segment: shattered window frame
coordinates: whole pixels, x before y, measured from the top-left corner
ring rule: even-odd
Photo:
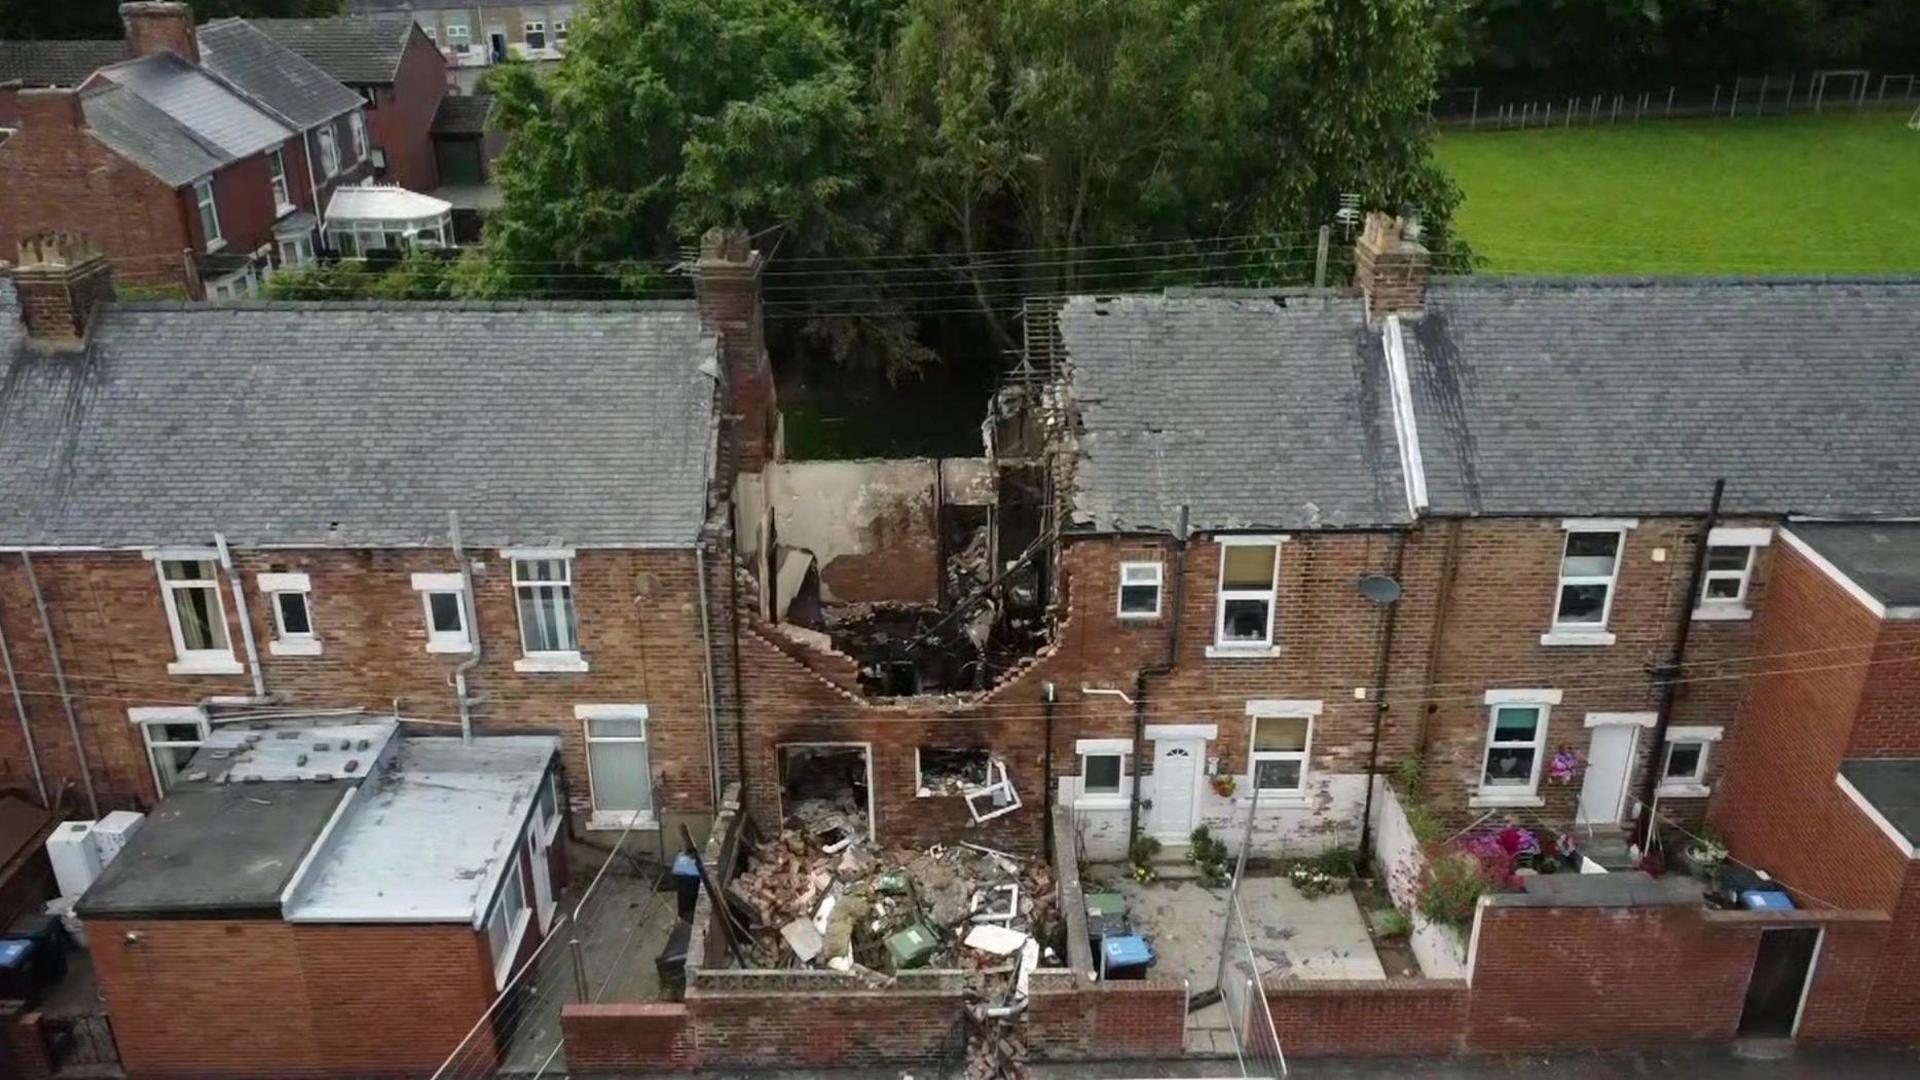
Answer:
[[[915,747],[915,789],[917,797],[925,798],[950,796],[990,785],[992,781],[994,757],[990,748],[982,747],[925,745]],[[936,754],[979,756],[980,773],[977,778],[969,777],[959,770],[954,770],[959,776],[960,791],[939,790],[925,780],[928,752]]]
[[[1011,813],[1021,808],[1022,803],[1008,776],[1004,761],[994,757],[990,762],[989,784],[980,788],[963,791],[962,795],[974,823],[979,824]],[[978,801],[983,799],[990,800],[989,808],[983,813]],[[997,771],[998,780],[992,779],[992,774]]]

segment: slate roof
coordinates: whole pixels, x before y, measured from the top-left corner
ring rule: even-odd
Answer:
[[[189,138],[203,152],[223,163],[247,157],[283,143],[294,133],[213,76],[164,50],[102,69],[95,79],[119,86],[170,120],[167,130],[149,137],[149,146]],[[103,134],[99,135],[110,147],[121,151],[122,147]]]
[[[1920,612],[1920,522],[1793,522],[1788,530],[1888,609]]]
[[[1887,517],[1920,515],[1920,471],[1912,467],[1920,436],[1920,278],[1888,279],[1448,279],[1431,285],[1425,316],[1406,324],[1407,359],[1431,510],[1436,514],[1693,513],[1704,512],[1715,477],[1727,477],[1725,511],[1841,517]]]
[[[395,82],[405,50],[416,24],[406,14],[305,19],[249,19],[248,23],[342,83],[361,85],[385,85]]]
[[[197,136],[193,130],[130,90],[110,81],[81,92],[82,111],[91,134],[109,148],[171,187],[183,187],[236,158]]]
[[[1839,773],[1912,845],[1920,845],[1920,759],[1898,758],[1894,759],[1851,759],[1843,762]]]
[[[297,129],[307,130],[363,105],[361,97],[332,76],[244,20],[229,17],[199,26],[197,36],[202,64],[238,88],[260,106]]]
[[[445,545],[448,510],[458,510],[465,542],[474,545],[684,546],[693,543],[703,522],[713,425],[713,340],[702,336],[692,303],[256,303],[219,306],[158,302],[108,305],[80,354],[47,353],[26,344],[10,286],[0,286],[0,491],[0,544],[132,546],[208,542],[217,529],[238,545],[373,546]]]
[[[475,137],[486,135],[494,103],[492,96],[485,94],[448,94],[442,98],[431,126],[430,133],[435,136]]]
[[[1294,294],[1091,297],[1070,298],[1058,312],[1069,393],[1080,427],[1070,498],[1074,525],[1102,531],[1164,531],[1174,528],[1179,505],[1187,504],[1193,530],[1369,526],[1409,521],[1379,340],[1367,331],[1363,302],[1356,294]]]
[[[76,87],[97,69],[128,59],[128,51],[124,39],[93,40],[0,41],[0,83],[18,80],[26,87]]]

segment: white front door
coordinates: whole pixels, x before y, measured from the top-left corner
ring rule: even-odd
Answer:
[[[1584,824],[1617,824],[1622,818],[1624,800],[1639,732],[1638,726],[1631,724],[1606,724],[1592,728],[1586,770],[1577,811],[1577,822]]]
[[[1204,753],[1204,740],[1195,738],[1156,739],[1153,780],[1153,802],[1150,832],[1164,843],[1186,843],[1194,827],[1194,816]]]

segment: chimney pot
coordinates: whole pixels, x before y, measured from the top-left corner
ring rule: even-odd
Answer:
[[[1366,295],[1369,320],[1380,320],[1389,315],[1416,316],[1423,313],[1431,266],[1429,249],[1417,242],[1418,225],[1410,229],[1403,219],[1375,211],[1369,213],[1355,248],[1354,284]]]
[[[190,4],[166,0],[137,0],[119,5],[130,56],[136,58],[160,51],[170,51],[190,63],[197,64],[200,60],[194,31],[193,14]]]
[[[30,341],[56,347],[83,344],[98,307],[114,298],[111,267],[97,247],[80,234],[58,231],[37,233],[18,242],[18,262],[10,273]]]

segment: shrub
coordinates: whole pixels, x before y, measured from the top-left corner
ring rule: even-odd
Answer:
[[[1405,938],[1411,933],[1411,923],[1409,917],[1396,909],[1388,907],[1376,910],[1372,914],[1371,919],[1374,930],[1379,937],[1389,939]]]
[[[1230,882],[1231,876],[1227,868],[1230,855],[1226,844],[1212,835],[1208,826],[1201,825],[1190,834],[1189,858],[1199,868],[1201,884],[1207,887],[1222,887]]]
[[[1479,859],[1464,850],[1436,854],[1430,863],[1418,897],[1418,909],[1428,920],[1449,926],[1463,933],[1470,929],[1480,896],[1499,890],[1496,881],[1483,867]]]

